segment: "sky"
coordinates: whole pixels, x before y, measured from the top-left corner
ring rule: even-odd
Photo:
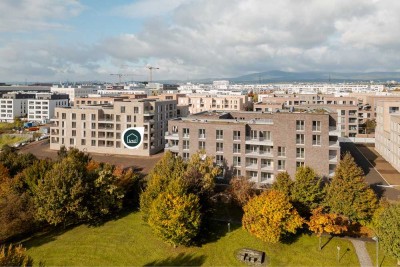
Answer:
[[[109,74],[114,73],[128,74],[121,80],[148,80],[149,72],[146,66],[159,67],[153,73],[153,80],[187,80],[216,77],[234,77],[247,74],[272,70],[293,71],[365,72],[374,71],[400,71],[400,0],[210,0],[24,0],[0,0],[0,82],[27,81],[55,82],[104,81],[118,81],[118,77]]]

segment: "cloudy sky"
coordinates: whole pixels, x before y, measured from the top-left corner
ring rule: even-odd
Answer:
[[[148,71],[144,66],[153,66],[161,68],[153,73],[154,79],[190,79],[212,77],[233,77],[245,74],[273,70],[296,71],[336,71],[340,72],[357,71],[400,71],[400,0],[204,0],[0,0],[0,82],[21,81],[73,81],[92,80],[111,81],[119,79],[109,73],[121,73],[138,74],[123,79],[148,80]]]

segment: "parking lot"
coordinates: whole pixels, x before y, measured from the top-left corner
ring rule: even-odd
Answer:
[[[154,166],[157,162],[163,155],[163,153],[159,153],[155,155],[149,157],[135,156],[117,155],[103,154],[93,153],[89,153],[93,160],[101,162],[106,162],[111,164],[118,165],[124,167],[133,167],[137,170],[143,172],[141,173],[147,174]],[[41,159],[48,158],[53,159],[57,157],[57,151],[49,149],[49,140],[47,139],[45,140],[37,141],[29,144],[23,147],[19,148],[19,151],[23,153],[32,153],[37,157]]]

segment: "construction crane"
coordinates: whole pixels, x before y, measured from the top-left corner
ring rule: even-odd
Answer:
[[[127,74],[117,73],[115,74],[114,72],[113,74],[109,74],[113,76],[118,76],[119,80],[119,83],[121,83],[121,78],[127,76],[141,76],[143,75],[133,74]]]
[[[149,81],[151,84],[152,80],[152,73],[153,69],[160,69],[157,67],[149,66],[145,66],[149,69],[149,79],[150,77]]]

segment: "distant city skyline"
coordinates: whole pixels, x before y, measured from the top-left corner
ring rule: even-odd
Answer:
[[[145,66],[153,66],[161,68],[153,71],[153,80],[185,80],[218,77],[231,77],[270,70],[297,71],[367,72],[372,71],[400,71],[399,63],[400,33],[397,29],[400,24],[400,2],[393,0],[359,0],[307,1],[291,0],[273,1],[251,0],[138,0],[134,1],[122,0],[108,1],[80,0],[1,0],[0,7],[2,14],[0,21],[0,82],[21,81],[81,81],[85,80],[118,81],[118,77],[109,74],[124,73],[137,75],[127,76],[122,80],[148,80],[149,71]]]

